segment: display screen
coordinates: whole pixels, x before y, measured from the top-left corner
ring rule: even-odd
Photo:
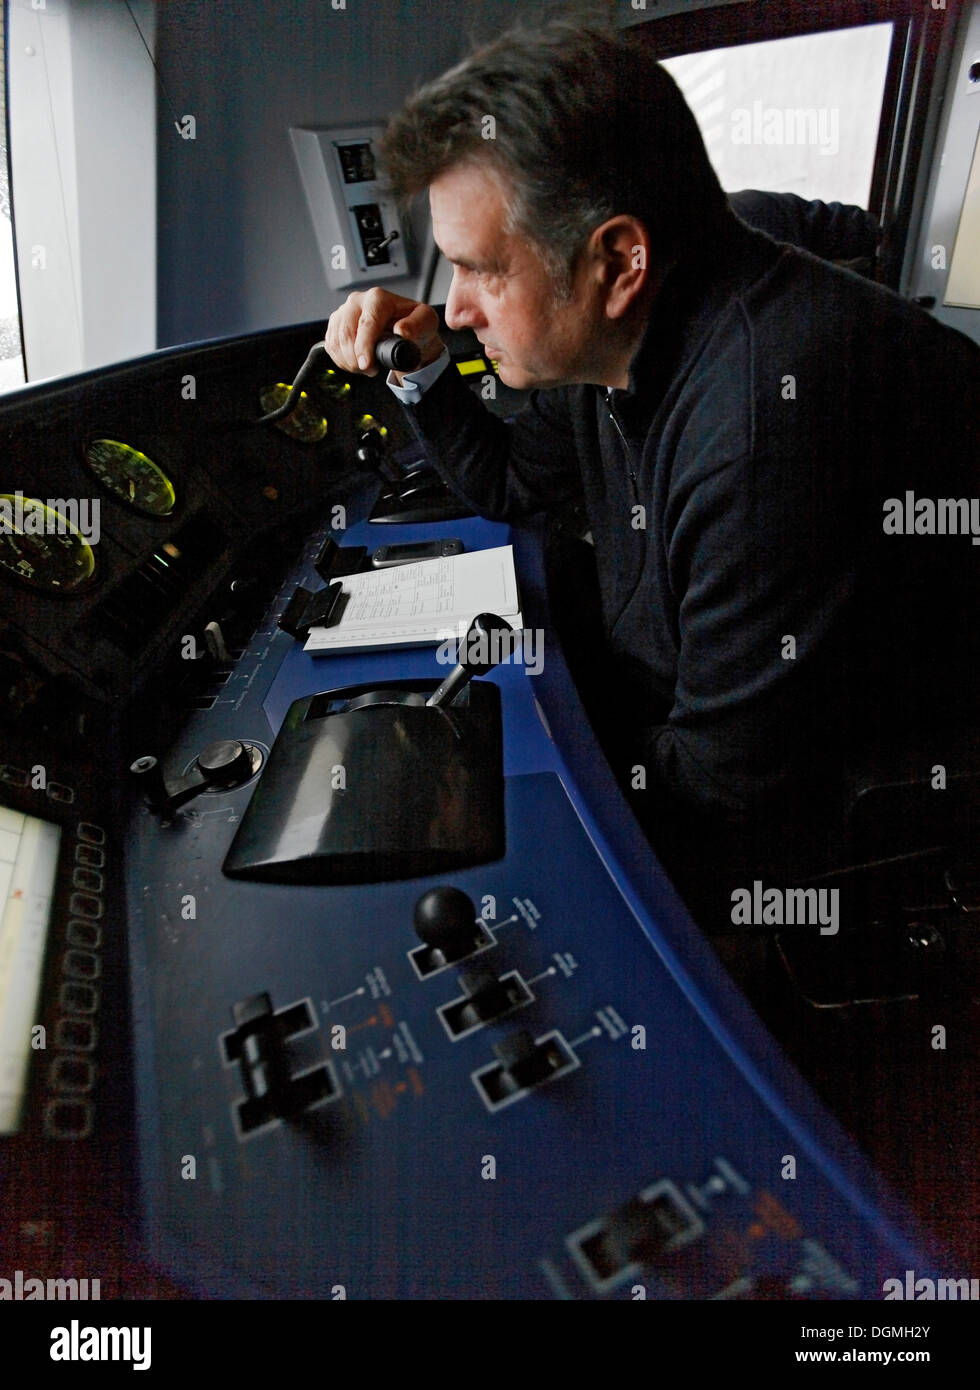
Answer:
[[[428,542],[419,542],[388,546],[388,560],[421,560],[431,557],[435,557],[438,553],[438,546]]]
[[[345,183],[356,183],[374,181],[376,177],[376,168],[370,142],[337,146]]]
[[[32,1027],[37,1023],[37,1008],[47,936],[49,929],[61,831],[57,825],[0,806],[0,975],[0,1136],[16,1133],[21,1123],[31,1056]]]

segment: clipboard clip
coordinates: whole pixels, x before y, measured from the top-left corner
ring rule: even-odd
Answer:
[[[311,591],[301,586],[297,587],[278,621],[278,627],[297,639],[306,641],[312,627],[330,627],[338,622],[343,605],[339,603],[344,587],[339,580],[335,580],[322,590]]]

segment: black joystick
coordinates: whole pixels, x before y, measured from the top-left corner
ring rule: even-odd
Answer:
[[[452,704],[473,677],[486,674],[514,651],[515,631],[502,617],[489,613],[481,613],[474,618],[462,642],[458,653],[459,663],[426,701],[428,707],[444,707]]]
[[[138,779],[150,805],[155,811],[174,811],[200,793],[211,788],[232,788],[249,780],[257,769],[259,756],[252,747],[237,740],[219,740],[207,746],[198,756],[190,772],[173,784],[167,784],[157,759],[151,756],[140,757],[133,762],[129,771]]]
[[[359,436],[355,453],[355,457],[358,463],[367,470],[378,471],[382,463],[384,455],[384,441],[378,432],[372,429],[361,432]]]
[[[472,952],[478,938],[476,915],[472,901],[462,890],[449,886],[440,886],[425,893],[417,902],[414,915],[416,932],[422,941],[432,949],[440,952],[447,962],[459,959]]]
[[[421,363],[421,355],[419,347],[412,341],[393,334],[380,338],[376,344],[374,352],[376,362],[380,368],[403,372],[415,370]]]

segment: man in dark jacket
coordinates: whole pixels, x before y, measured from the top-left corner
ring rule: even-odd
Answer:
[[[636,38],[559,24],[504,36],[417,94],[389,126],[383,154],[395,186],[405,194],[428,186],[435,240],[455,269],[445,321],[474,330],[508,386],[543,388],[511,425],[488,414],[447,365],[433,310],[379,290],[354,295],[330,318],[325,345],[340,368],[368,371],[373,342],[392,328],[420,343],[423,368],[392,384],[452,487],[484,516],[512,518],[582,496],[596,550],[610,690],[615,691],[619,774],[667,868],[695,906],[708,912],[759,874],[780,885],[815,872],[835,858],[847,774],[877,743],[887,750],[913,740],[927,764],[943,763],[946,731],[972,708],[976,555],[967,534],[891,534],[884,524],[898,498],[967,499],[974,490],[973,432],[980,395],[980,351],[891,293],[748,228],[733,215],[704,152],[697,126],[673,83]]]

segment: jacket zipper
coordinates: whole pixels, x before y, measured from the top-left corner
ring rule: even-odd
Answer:
[[[637,481],[634,466],[634,458],[632,450],[618,419],[611,405],[607,403],[607,410],[610,418],[622,442],[626,456],[634,501],[638,503],[638,494]]]

